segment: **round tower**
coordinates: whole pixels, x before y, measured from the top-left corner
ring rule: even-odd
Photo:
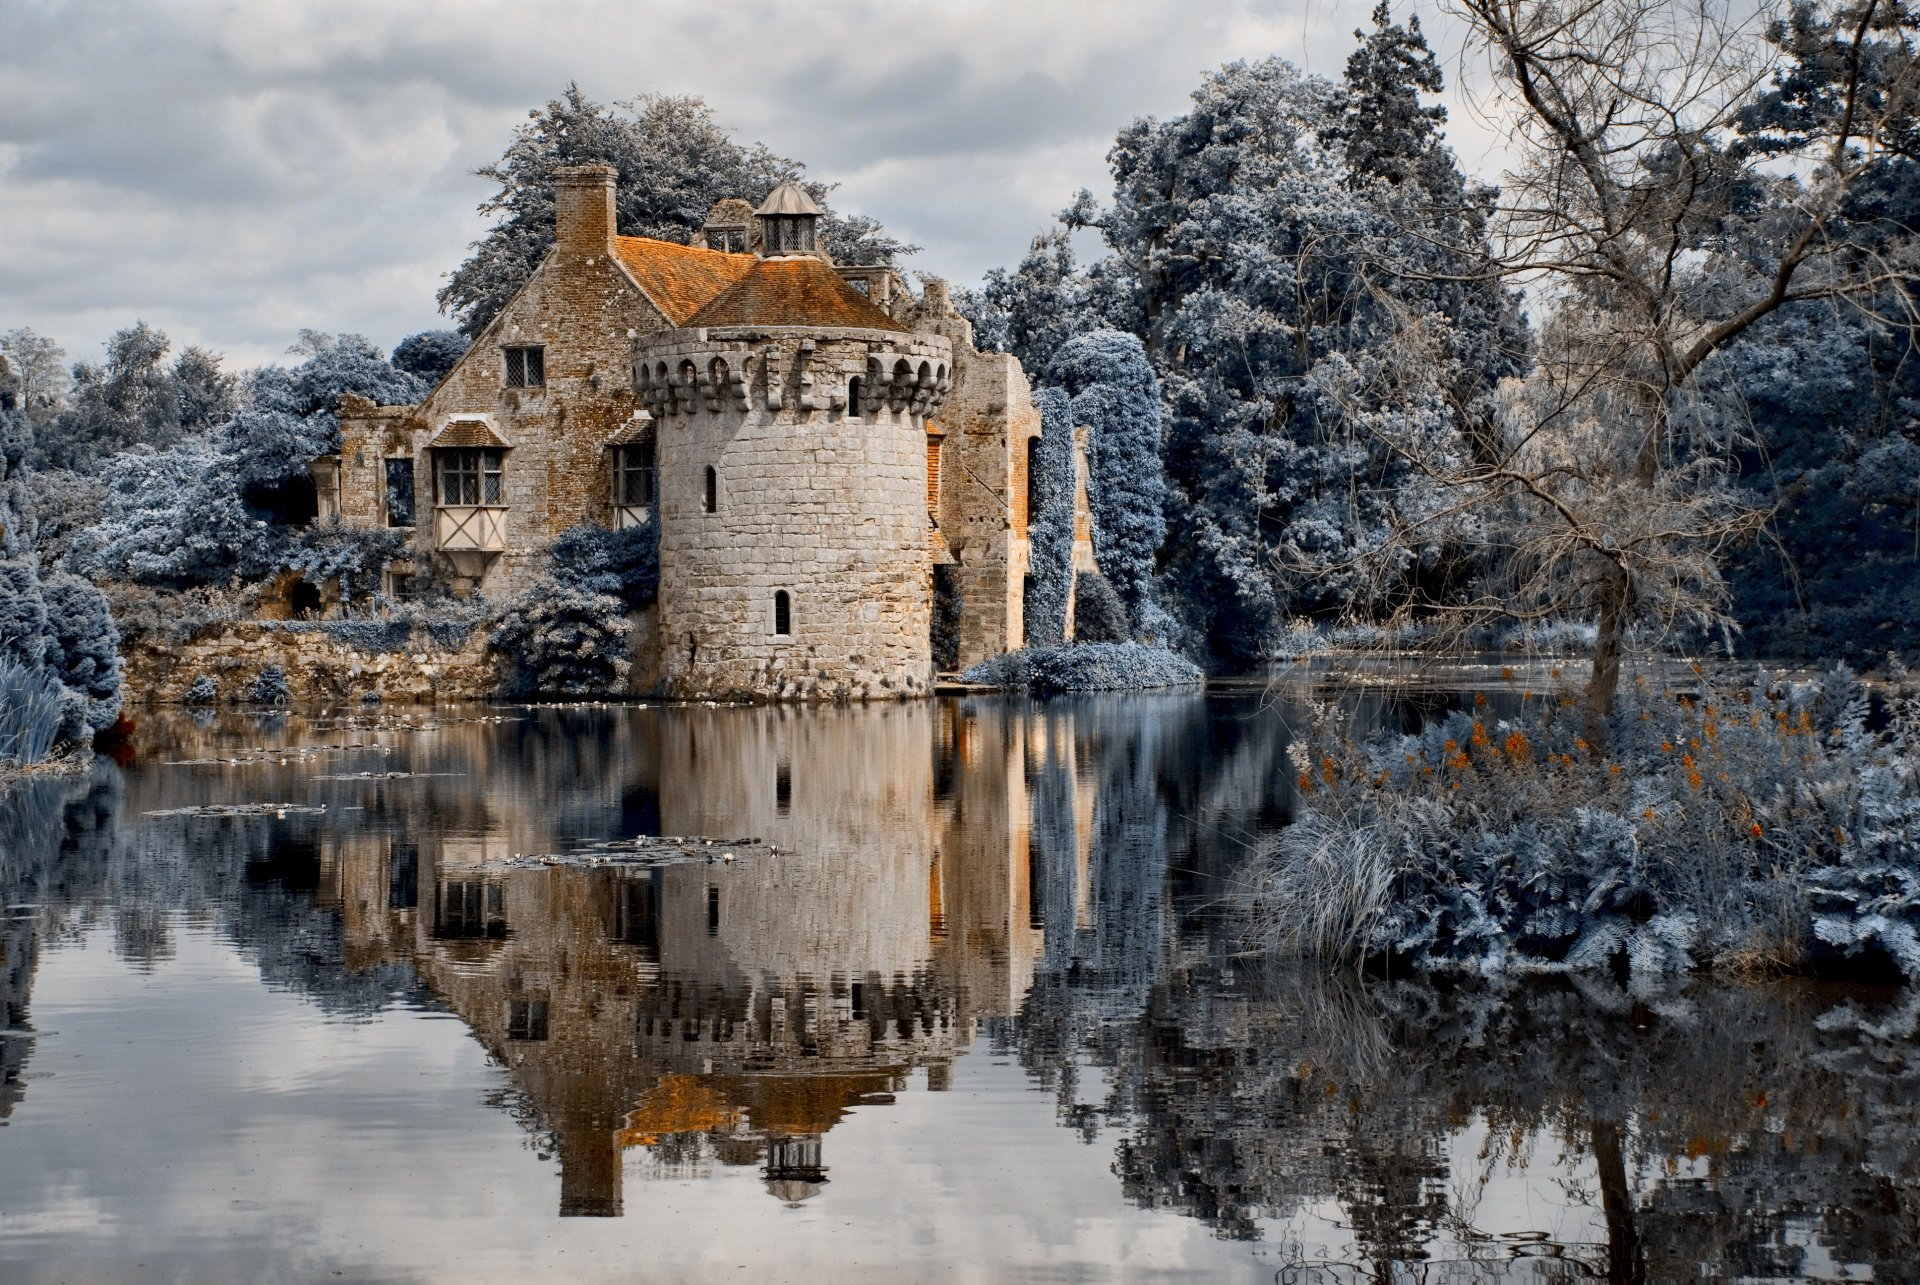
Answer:
[[[928,504],[926,422],[951,386],[951,345],[942,336],[914,334],[846,282],[815,246],[816,207],[797,186],[782,185],[755,214],[761,220],[760,261],[680,328],[642,337],[634,347],[634,387],[657,423],[660,566],[658,608],[661,690],[675,696],[867,699],[923,695],[931,689],[931,523]]]

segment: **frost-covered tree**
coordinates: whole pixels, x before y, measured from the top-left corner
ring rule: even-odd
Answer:
[[[431,330],[408,336],[395,346],[390,362],[395,368],[416,376],[429,385],[437,384],[451,370],[470,345],[468,339],[457,331]]]
[[[688,243],[716,201],[734,196],[757,202],[782,180],[800,178],[805,167],[758,144],[735,143],[701,98],[647,95],[609,107],[588,100],[574,84],[562,96],[531,112],[500,159],[476,172],[499,187],[478,209],[497,220],[438,295],[441,308],[457,318],[461,334],[475,337],[530,276],[555,236],[552,172],[558,166],[605,162],[617,168],[616,223],[622,234]],[[840,264],[887,264],[917,248],[894,239],[873,219],[829,213],[819,228],[824,246]],[[809,193],[825,207],[832,185],[805,181]]]
[[[1905,333],[1866,311],[1818,303],[1791,305],[1727,347],[1727,382],[1739,391],[1752,442],[1736,456],[1740,482],[1754,505],[1771,511],[1768,536],[1735,551],[1725,572],[1742,650],[1759,657],[1841,658],[1858,665],[1879,665],[1890,650],[1920,660],[1920,417],[1920,373]]]
[[[358,336],[334,337],[307,332],[295,351],[307,359],[292,368],[268,367],[252,372],[245,408],[214,430],[188,437],[167,450],[131,452],[114,460],[107,471],[103,521],[76,542],[75,561],[89,574],[153,584],[187,586],[260,579],[283,570],[323,564],[345,573],[340,550],[349,543],[361,552],[360,569],[348,579],[367,585],[379,569],[366,562],[392,556],[389,538],[373,536],[357,539],[344,532],[302,532],[314,514],[309,462],[339,449],[338,401],[348,391],[388,404],[415,402],[426,390],[419,378],[392,367],[370,343]]]
[[[234,411],[236,382],[220,371],[220,358],[203,349],[188,346],[169,363],[166,359],[173,345],[165,333],[143,322],[137,322],[110,337],[104,363],[76,362],[64,410],[37,434],[34,456],[35,467],[98,471],[116,454],[141,446],[164,447],[227,418]]]
[[[1429,539],[1383,566],[1370,556],[1432,505],[1423,477],[1376,443],[1361,417],[1393,414],[1415,421],[1423,436],[1450,443],[1458,426],[1432,394],[1409,401],[1382,390],[1376,373],[1403,313],[1436,316],[1436,284],[1446,284],[1446,262],[1429,272],[1431,231],[1409,231],[1426,200],[1376,182],[1356,183],[1330,134],[1345,102],[1342,89],[1276,60],[1224,67],[1195,92],[1190,113],[1169,122],[1141,121],[1123,131],[1111,155],[1117,196],[1101,225],[1118,258],[1133,267],[1142,338],[1164,384],[1168,412],[1169,578],[1181,591],[1172,606],[1214,653],[1234,664],[1257,660],[1284,619],[1293,614],[1380,610],[1419,576],[1439,573],[1453,533],[1431,527]],[[1436,368],[1432,383],[1455,385],[1468,367],[1458,360]],[[1449,325],[1455,348],[1495,348],[1498,340],[1460,338]],[[1468,314],[1461,324],[1503,326],[1504,319]]]
[[[1461,0],[1459,8],[1497,72],[1490,112],[1512,122],[1514,158],[1494,216],[1496,265],[1509,279],[1533,282],[1546,308],[1539,355],[1526,384],[1484,438],[1495,450],[1466,464],[1420,444],[1402,452],[1450,493],[1435,518],[1468,513],[1485,523],[1484,565],[1498,570],[1457,607],[1457,619],[1587,617],[1599,630],[1586,704],[1595,742],[1606,728],[1630,634],[1656,643],[1728,622],[1723,555],[1758,527],[1761,514],[1731,479],[1743,438],[1727,346],[1790,304],[1823,300],[1859,305],[1892,296],[1903,328],[1914,315],[1903,282],[1917,244],[1906,219],[1886,203],[1914,150],[1915,15],[1883,0],[1800,8],[1770,32],[1776,58],[1717,2],[1690,6]],[[1402,327],[1396,351],[1430,358],[1416,320]]]
[[[14,377],[17,408],[23,412],[27,426],[35,430],[52,421],[63,406],[70,382],[65,353],[55,342],[26,327],[0,333],[0,358],[4,358]]]
[[[1069,396],[1059,388],[1042,388],[1033,397],[1042,419],[1042,433],[1032,462],[1037,474],[1028,482],[1035,509],[1029,516],[1030,580],[1024,600],[1025,642],[1030,647],[1058,646],[1065,640],[1068,598],[1073,584],[1072,548],[1076,484],[1074,454],[1074,425]]]
[[[121,663],[117,653],[119,637],[102,593],[87,582],[66,572],[42,573],[26,458],[33,433],[21,408],[0,411],[0,660],[17,665],[29,675],[28,687],[35,686],[53,698],[49,713],[57,713],[58,725],[42,735],[77,743],[113,722],[120,708]]]
[[[1232,64],[1205,78],[1186,114],[1167,121],[1141,119],[1121,132],[1109,156],[1116,188],[1106,211],[1083,193],[1014,273],[995,273],[967,304],[983,334],[1040,370],[1077,335],[1110,326],[1138,337],[1163,397],[1166,541],[1155,551],[1181,642],[1239,666],[1257,661],[1290,615],[1377,614],[1432,597],[1460,577],[1464,534],[1437,517],[1436,487],[1377,437],[1387,420],[1452,453],[1471,454],[1473,428],[1498,380],[1518,370],[1527,342],[1515,299],[1488,268],[1484,242],[1487,194],[1466,182],[1438,133],[1445,113],[1427,103],[1440,74],[1417,26],[1398,27],[1382,7],[1340,84],[1306,75],[1280,59]],[[1414,381],[1390,355],[1407,318],[1420,318],[1436,339],[1427,370]],[[1066,232],[1097,226],[1111,253],[1082,269],[1074,264]],[[1424,538],[1413,545],[1394,536],[1418,525]]]
[[[1089,497],[1096,557],[1105,576],[1124,604],[1134,632],[1162,635],[1154,589],[1158,554],[1165,537],[1165,487],[1161,453],[1160,385],[1137,336],[1103,328],[1077,335],[1059,347],[1050,374],[1071,396],[1071,419],[1090,429]]]

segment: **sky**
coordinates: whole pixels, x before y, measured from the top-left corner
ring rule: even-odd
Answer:
[[[138,318],[226,355],[230,368],[280,360],[302,329],[365,334],[386,349],[410,332],[447,326],[433,295],[487,225],[475,208],[493,189],[472,170],[500,156],[517,124],[573,81],[600,103],[657,93],[703,96],[734,136],[806,162],[813,177],[840,184],[835,207],[872,216],[923,250],[904,266],[968,285],[992,266],[1013,264],[1079,186],[1110,193],[1105,154],[1117,130],[1138,115],[1177,116],[1204,73],[1228,61],[1279,55],[1317,73],[1337,77],[1374,0],[959,0],[812,4],[634,1],[524,4],[476,0],[176,0],[0,0],[0,332],[24,325],[58,341],[74,359],[98,359],[107,335]],[[1450,84],[1451,134],[1467,170],[1496,177],[1494,137]],[[1453,82],[1465,64],[1456,24],[1415,0]]]

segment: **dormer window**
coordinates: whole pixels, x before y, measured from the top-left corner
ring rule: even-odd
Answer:
[[[511,388],[539,388],[545,386],[544,349],[538,345],[504,348],[505,366],[505,386]]]

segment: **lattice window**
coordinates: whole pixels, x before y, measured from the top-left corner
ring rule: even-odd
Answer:
[[[509,1001],[507,1038],[516,1041],[546,1041],[549,1035],[549,1001],[542,999],[519,999]]]
[[[651,442],[616,447],[614,453],[614,503],[623,506],[650,506],[655,502],[656,481],[655,448]]]
[[[442,448],[436,451],[436,468],[437,502],[443,506],[499,506],[504,504],[502,452],[494,448]]]
[[[504,352],[505,360],[505,385],[511,388],[535,388],[545,386],[544,348],[536,346],[506,348]]]

